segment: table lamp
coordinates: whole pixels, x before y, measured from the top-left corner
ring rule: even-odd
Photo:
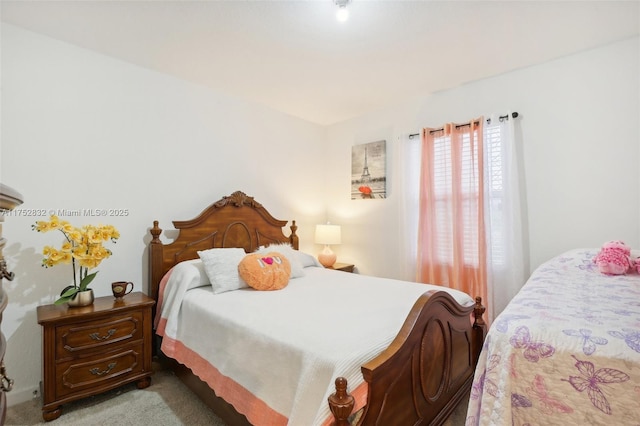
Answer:
[[[326,225],[316,225],[315,236],[315,243],[320,244],[324,244],[325,246],[323,250],[318,256],[319,262],[325,267],[330,267],[336,262],[336,254],[331,250],[330,245],[341,244],[341,227],[338,225],[324,224]]]

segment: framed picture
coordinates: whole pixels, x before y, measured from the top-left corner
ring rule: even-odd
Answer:
[[[365,199],[386,198],[386,141],[385,140],[352,146],[352,166],[351,189],[351,199]]]

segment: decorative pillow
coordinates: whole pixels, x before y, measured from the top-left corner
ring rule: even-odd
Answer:
[[[247,287],[246,283],[240,279],[238,271],[238,266],[240,262],[246,254],[242,248],[216,248],[197,252],[203,263],[204,269],[211,283],[215,295],[221,293]]]
[[[286,257],[289,262],[291,266],[291,274],[290,278],[297,278],[305,275],[302,264],[298,261],[297,252],[289,243],[277,243],[275,244],[271,244],[266,247],[261,247],[254,253],[260,253],[264,254],[273,251],[280,253]]]
[[[267,253],[254,253],[246,255],[237,267],[241,278],[251,287],[257,290],[279,290],[287,286],[291,272],[290,263],[286,257],[280,253],[276,252],[271,252]]]

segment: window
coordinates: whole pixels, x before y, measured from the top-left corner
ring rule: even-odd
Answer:
[[[479,260],[477,248],[479,235],[478,230],[479,225],[477,212],[479,184],[478,173],[478,148],[476,144],[471,145],[471,138],[468,133],[462,136],[460,147],[451,146],[451,138],[445,135],[434,138],[434,188],[436,208],[436,233],[438,260],[444,264],[452,264],[454,255],[452,234],[457,231],[453,226],[453,220],[462,220],[464,260],[468,266],[477,267]],[[452,167],[452,161],[459,161],[462,168]],[[453,176],[453,170],[460,170],[460,176]],[[458,190],[460,194],[453,193]]]

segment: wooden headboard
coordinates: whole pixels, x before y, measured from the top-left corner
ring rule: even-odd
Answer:
[[[297,227],[292,220],[290,237],[284,236],[283,227],[289,222],[275,219],[261,204],[241,191],[237,191],[208,206],[197,218],[186,221],[173,221],[173,225],[179,232],[178,237],[171,243],[163,244],[159,238],[162,232],[157,220],[153,222],[153,226],[150,231],[153,237],[149,245],[149,288],[150,296],[157,300],[160,281],[167,271],[179,262],[198,258],[197,251],[213,248],[224,248],[241,247],[248,253],[254,251],[261,246],[273,243],[288,242],[296,249],[300,248],[296,233]]]

